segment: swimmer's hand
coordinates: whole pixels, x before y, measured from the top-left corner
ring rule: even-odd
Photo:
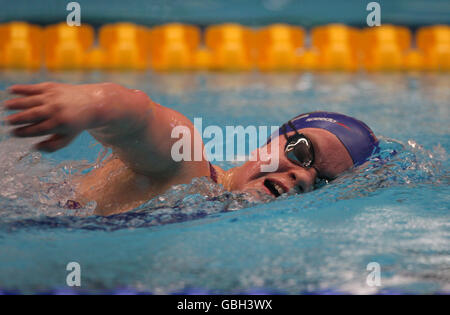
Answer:
[[[206,160],[175,162],[171,155],[172,146],[179,139],[172,137],[173,128],[179,125],[186,126],[189,130],[194,143],[195,128],[188,118],[178,112],[155,103],[142,91],[129,89],[113,83],[75,85],[46,82],[32,85],[14,85],[9,88],[9,92],[19,95],[19,97],[5,101],[4,105],[6,109],[20,111],[5,118],[6,122],[16,127],[12,133],[18,137],[28,137],[49,136],[49,138],[37,144],[37,149],[52,152],[67,146],[83,130],[89,131],[91,135],[104,145],[112,148],[115,154],[136,173],[154,178],[163,178],[180,183],[190,182],[193,177],[205,176],[209,175],[209,165]],[[198,146],[198,152],[203,152],[202,146]],[[193,146],[192,152],[197,148]]]
[[[78,134],[84,130],[99,128],[110,123],[114,115],[122,115],[115,104],[122,99],[127,89],[118,85],[110,83],[77,85],[47,82],[33,85],[17,85],[11,86],[8,91],[19,96],[4,102],[4,107],[9,110],[15,110],[20,111],[5,118],[6,123],[13,126],[20,126],[12,130],[13,135],[20,137],[34,137],[50,135],[50,137],[44,141],[37,144],[36,148],[43,151],[52,152],[67,146]],[[126,132],[127,124],[122,124],[122,132]],[[101,110],[108,106],[108,111]]]
[[[87,85],[82,85],[78,86],[66,84],[52,83],[49,82],[31,85],[17,85],[11,86],[8,91],[19,96],[4,102],[4,107],[9,110],[19,111],[5,118],[6,123],[13,126],[21,126],[13,129],[12,134],[18,137],[34,137],[50,135],[50,137],[44,141],[37,144],[37,149],[50,152],[58,150],[66,146],[82,131],[88,128],[93,124],[95,107],[91,105],[99,98],[99,89],[95,87]]]

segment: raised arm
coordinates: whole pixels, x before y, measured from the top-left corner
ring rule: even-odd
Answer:
[[[13,132],[17,137],[33,137],[49,135],[50,137],[37,145],[38,149],[51,152],[66,147],[82,130],[88,130],[100,143],[112,148],[122,161],[138,174],[154,177],[178,177],[187,183],[192,177],[206,176],[210,173],[207,161],[191,161],[175,162],[171,156],[171,148],[176,139],[171,138],[172,129],[178,125],[186,126],[190,131],[191,137],[196,132],[191,122],[182,114],[153,102],[143,91],[129,89],[113,83],[74,85],[55,83],[43,83],[32,85],[15,85],[9,88],[10,92],[21,96],[7,101],[3,105],[8,109],[20,111],[7,117],[6,121],[12,125],[25,125],[16,128]]]

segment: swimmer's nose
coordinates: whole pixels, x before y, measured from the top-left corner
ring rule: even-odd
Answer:
[[[301,193],[308,192],[312,190],[316,175],[314,169],[294,169],[289,171],[289,177],[293,184],[293,187]]]

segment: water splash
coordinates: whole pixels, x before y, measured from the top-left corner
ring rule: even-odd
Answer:
[[[0,152],[6,152],[0,160],[0,170],[4,175],[0,181],[0,217],[8,230],[28,227],[45,228],[77,228],[95,230],[111,230],[148,227],[199,219],[218,214],[251,207],[275,200],[266,194],[254,194],[229,192],[207,178],[196,178],[189,184],[174,186],[165,193],[147,202],[130,212],[106,217],[94,217],[95,202],[79,209],[68,209],[67,202],[74,198],[74,185],[72,181],[73,176],[92,166],[86,162],[68,162],[56,164],[42,158],[39,153],[29,151],[9,141],[2,141],[0,145]],[[396,186],[408,186],[448,184],[448,175],[441,164],[447,160],[447,154],[443,148],[438,146],[432,151],[427,150],[412,140],[405,144],[389,138],[380,138],[380,153],[365,165],[342,175],[337,179],[312,193],[301,195],[289,193],[278,198],[276,202],[294,199],[296,204],[301,201],[303,210],[326,203],[363,197],[378,193],[383,189]]]
[[[380,143],[380,152],[362,166],[348,171],[329,183],[320,185],[320,188],[310,193],[300,195],[292,191],[279,197],[276,202],[285,201],[290,201],[294,204],[301,204],[302,210],[315,208],[342,200],[361,198],[382,193],[386,189],[398,187],[418,187],[431,185],[435,186],[448,185],[449,177],[444,164],[447,160],[447,154],[442,146],[437,146],[431,151],[427,150],[412,140],[405,144],[399,141],[385,137],[379,137]],[[298,211],[297,207],[292,211]]]
[[[191,184],[175,186],[165,193],[147,202],[130,212],[105,218],[93,216],[96,205],[94,201],[82,207],[70,207],[75,197],[74,176],[99,166],[107,154],[107,150],[102,151],[94,165],[84,161],[70,161],[59,164],[47,159],[43,159],[41,154],[32,150],[32,141],[24,139],[18,140],[10,138],[8,127],[1,123],[0,128],[0,171],[3,175],[0,179],[0,218],[4,222],[14,223],[15,229],[19,226],[52,227],[71,227],[93,229],[112,229],[144,227],[180,222],[202,218],[216,214],[239,210],[275,200],[265,194],[232,193],[225,191],[222,187],[205,178],[194,179]],[[439,145],[428,151],[413,139],[405,143],[392,139],[380,137],[380,153],[363,166],[345,173],[331,183],[308,195],[298,195],[291,192],[280,197],[277,201],[296,199],[301,200],[304,209],[321,203],[367,196],[392,186],[449,185],[449,175],[442,163],[447,163],[447,153],[443,147]],[[8,93],[0,90],[0,103],[12,96]],[[6,111],[0,106],[0,118],[6,117]]]

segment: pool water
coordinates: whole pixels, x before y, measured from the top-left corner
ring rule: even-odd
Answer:
[[[2,128],[0,139],[0,289],[32,293],[66,289],[67,263],[80,263],[82,286],[75,291],[96,293],[127,288],[133,291],[159,293],[184,292],[233,293],[266,292],[278,293],[335,292],[362,294],[399,292],[408,293],[450,292],[450,233],[448,152],[449,148],[450,74],[306,74],[261,74],[187,73],[165,74],[133,73],[43,73],[1,72],[0,91],[15,83],[32,83],[51,80],[70,83],[88,83],[109,81],[144,90],[157,102],[180,111],[190,118],[201,117],[204,125],[278,125],[299,113],[317,110],[335,111],[354,116],[366,122],[380,138],[382,160],[375,158],[367,166],[347,173],[325,186],[308,194],[283,196],[271,202],[254,200],[245,195],[229,193],[205,179],[195,179],[191,185],[180,185],[129,213],[105,218],[92,215],[95,203],[75,211],[62,208],[61,200],[72,195],[71,177],[76,173],[89,171],[101,158],[102,148],[85,132],[68,147],[56,153],[43,155],[29,150],[35,140],[11,139]],[[366,268],[372,262],[379,263],[381,270],[381,286],[369,286],[366,281],[372,272]],[[237,163],[217,162],[225,169]]]

